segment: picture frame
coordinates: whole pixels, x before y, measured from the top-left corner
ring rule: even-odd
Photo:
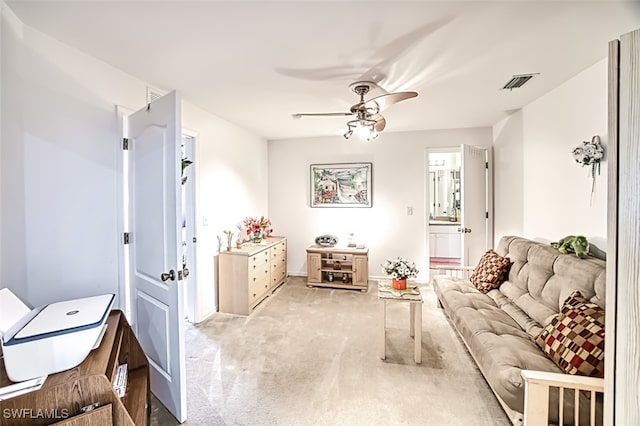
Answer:
[[[310,164],[310,208],[331,208],[335,207],[342,208],[372,208],[372,162],[346,163]]]

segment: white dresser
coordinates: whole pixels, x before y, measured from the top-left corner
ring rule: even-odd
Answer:
[[[287,276],[287,240],[283,237],[269,237],[258,244],[248,243],[244,245],[240,249],[234,248],[230,251],[222,251],[219,256],[219,312],[248,315],[263,299],[272,294],[277,287],[284,282]]]

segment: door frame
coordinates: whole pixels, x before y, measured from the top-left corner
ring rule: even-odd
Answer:
[[[186,312],[189,322],[196,324],[202,320],[198,301],[200,294],[200,283],[198,277],[199,262],[198,261],[198,242],[194,243],[187,238],[188,252],[187,259],[191,258],[188,264],[190,272],[189,276],[186,280]],[[197,131],[182,127],[182,138],[186,136],[192,139],[193,144],[188,154],[189,158],[192,162],[189,177],[194,178],[191,187],[191,208],[187,210],[187,221],[192,222],[192,228],[187,227],[188,231],[190,228],[193,237],[198,238],[199,232],[199,228],[197,220],[199,216],[199,204],[198,200],[199,188],[199,134]],[[187,195],[187,202],[188,204],[189,195]]]
[[[129,217],[128,192],[128,161],[124,159],[128,156],[127,151],[123,149],[123,140],[128,133],[128,116],[135,112],[135,110],[121,105],[116,105],[115,110],[119,127],[119,138],[117,141],[122,155],[118,155],[116,160],[117,174],[116,190],[117,192],[116,202],[117,216],[117,224],[118,232],[116,236],[118,251],[118,272],[119,282],[118,289],[119,293],[115,304],[120,310],[124,312],[126,318],[131,324],[131,300],[129,276],[129,247],[124,242],[124,234],[129,231],[129,226],[128,221]]]

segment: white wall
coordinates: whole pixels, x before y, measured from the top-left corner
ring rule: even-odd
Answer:
[[[227,228],[237,234],[238,230],[236,225],[247,216],[268,215],[267,158],[267,144],[266,140],[212,115],[186,102],[183,106],[183,122],[185,127],[196,130],[197,170],[197,235],[198,279],[201,291],[197,302],[195,322],[198,322],[217,310],[217,298],[215,291],[217,284],[217,271],[216,258],[218,247],[216,236],[221,236],[226,247],[226,238],[223,233]]]
[[[502,235],[523,235],[524,221],[523,213],[524,193],[523,168],[524,164],[523,145],[523,126],[522,122],[523,112],[519,110],[495,125],[493,129],[494,137],[493,153],[494,173],[494,240],[496,245]]]
[[[2,98],[2,207],[2,286],[8,286],[29,304],[38,305],[63,299],[118,291],[118,269],[117,164],[119,129],[112,99],[131,100],[132,89],[141,83],[116,71],[22,25],[8,9],[4,9],[2,32],[2,85],[5,89]]]
[[[327,233],[337,235],[340,241],[346,243],[349,232],[355,232],[357,240],[366,244],[369,248],[370,276],[384,276],[380,266],[387,257],[403,256],[416,262],[421,274],[418,278],[424,280],[427,272],[426,257],[427,250],[426,227],[428,212],[426,198],[426,182],[425,169],[426,149],[434,147],[456,147],[463,143],[482,146],[491,146],[491,128],[478,128],[474,129],[444,130],[398,133],[384,133],[376,140],[369,142],[360,141],[355,137],[347,141],[340,136],[294,140],[281,140],[269,141],[269,213],[273,223],[275,234],[286,236],[289,242],[288,251],[288,269],[291,274],[306,275],[306,248],[313,244],[316,236]],[[373,208],[310,208],[310,164],[323,163],[342,163],[347,162],[373,162]],[[405,209],[410,206],[414,208],[414,215],[408,217]]]
[[[601,166],[601,174],[597,176],[595,193],[591,202],[591,180],[588,167],[581,167],[572,157],[571,150],[585,140],[591,140],[592,136],[599,135],[606,149],[607,135],[607,59],[599,62],[525,107],[519,112],[494,127],[494,153],[500,160],[496,162],[496,237],[517,232],[521,222],[523,236],[547,242],[557,240],[567,235],[583,234],[600,249],[606,249],[606,210],[607,166],[605,160]],[[521,184],[523,194],[520,211],[517,191]]]
[[[2,71],[0,83],[3,89],[1,104],[2,121],[0,159],[2,215],[0,233],[1,254],[0,285],[9,287],[30,305],[38,305],[59,300],[107,292],[118,293],[122,226],[121,222],[120,191],[121,131],[115,105],[121,105],[133,110],[144,106],[147,84],[22,24],[7,8],[2,11]],[[210,226],[198,228],[199,278],[203,293],[199,301],[198,313],[204,315],[215,310],[214,263],[216,235],[250,214],[266,214],[267,202],[266,141],[184,102],[183,107],[183,124],[198,133],[199,166],[199,211],[208,217]]]

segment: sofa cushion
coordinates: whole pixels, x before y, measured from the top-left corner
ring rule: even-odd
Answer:
[[[484,253],[470,277],[471,281],[480,292],[485,293],[495,288],[499,287],[504,280],[507,274],[510,261],[507,257],[500,256],[493,250],[489,250]]]
[[[446,276],[435,276],[432,281],[434,289],[448,316],[466,344],[487,381],[493,390],[508,406],[517,411],[522,412],[524,408],[524,383],[519,371],[527,369],[558,372],[562,372],[538,347],[532,339],[510,315],[493,300],[495,296],[504,306],[512,304],[499,295],[499,290],[493,290],[486,294],[482,294],[465,280],[456,280]]]
[[[604,317],[604,310],[595,303],[591,303],[582,296],[578,290],[568,297],[558,315],[544,328],[536,339],[536,342],[553,361],[568,374],[577,374],[596,377],[604,377],[604,338],[605,334]]]
[[[542,326],[546,326],[560,310],[563,303],[573,291],[578,290],[587,300],[604,308],[605,300],[605,262],[594,258],[580,259],[573,255],[562,254],[550,245],[529,240],[519,237],[510,236],[501,238],[496,251],[500,256],[508,256],[512,262],[507,279],[498,289],[530,317]]]

